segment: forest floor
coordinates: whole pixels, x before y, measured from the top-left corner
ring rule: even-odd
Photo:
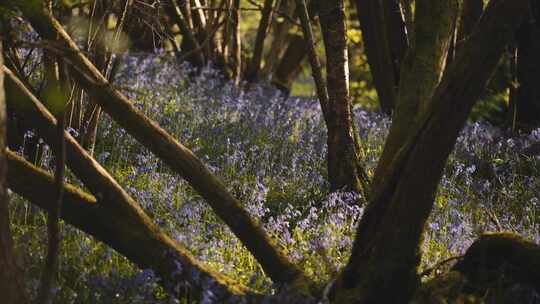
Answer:
[[[329,193],[325,176],[326,134],[318,102],[313,98],[283,98],[279,92],[263,84],[245,93],[224,80],[210,68],[195,77],[188,68],[161,57],[128,57],[115,85],[136,102],[138,107],[193,151],[222,179],[232,193],[241,200],[252,215],[258,218],[289,256],[317,281],[326,281],[346,263],[356,223],[364,210],[359,194],[343,192]],[[540,141],[540,128],[528,134],[515,135],[483,122],[469,122],[462,132],[446,167],[424,238],[421,272],[450,257],[460,256],[478,236],[486,232],[501,231],[515,232],[535,242],[540,243],[540,154],[526,153],[529,146]],[[216,269],[259,291],[273,287],[259,265],[225,226],[220,223],[207,205],[184,181],[169,170],[154,156],[105,116],[100,125],[95,156],[132,195],[162,229],[188,246],[194,254]],[[64,225],[59,277],[54,303],[180,303],[167,296],[150,270],[140,270],[114,251],[74,228]],[[16,244],[32,293],[37,291],[39,274],[45,253],[46,215],[13,194],[12,218]],[[380,114],[357,107],[355,117],[362,141],[362,156],[369,173],[373,172],[391,121]],[[50,169],[51,156],[47,151],[39,165]],[[448,269],[449,262],[431,272],[425,279]],[[80,183],[71,176],[71,183]]]

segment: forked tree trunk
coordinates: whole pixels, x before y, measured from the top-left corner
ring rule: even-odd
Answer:
[[[28,303],[24,285],[23,274],[16,262],[14,254],[13,242],[11,234],[7,190],[6,186],[7,162],[5,153],[6,145],[6,107],[4,89],[4,73],[0,68],[0,294],[2,299],[2,303],[9,304],[23,304]],[[0,32],[0,66],[3,65],[3,55],[2,44],[3,36]]]
[[[170,6],[167,7],[166,12],[168,15],[179,28],[183,39],[182,44],[182,51],[187,60],[193,64],[197,67],[201,67],[205,61],[205,57],[201,47],[193,31],[193,27],[192,25],[182,12],[182,7],[187,7],[187,1],[182,1],[185,3],[177,6],[176,0],[169,0]],[[190,11],[187,9],[186,13]]]
[[[326,52],[326,59],[327,81],[329,101],[327,122],[328,138],[328,152],[327,156],[328,168],[328,177],[332,191],[340,189],[354,190],[360,192],[366,192],[368,182],[360,162],[360,155],[358,134],[355,130],[352,109],[352,104],[349,94],[349,75],[344,1],[340,0],[319,1],[321,28]]]
[[[358,227],[350,260],[334,288],[334,298],[336,303],[407,303],[419,284],[419,278],[416,271],[421,257],[420,246],[425,224],[433,206],[434,196],[448,156],[454,145],[459,132],[465,123],[472,107],[484,89],[507,45],[510,41],[516,28],[527,13],[529,0],[492,0],[477,27],[447,71],[432,97],[406,136],[401,147],[392,157],[390,169],[384,173],[383,183],[374,188],[372,199]]]
[[[450,0],[418,0],[416,4],[416,17],[414,25],[414,35],[415,39],[408,52],[402,65],[397,102],[390,131],[385,143],[383,153],[378,163],[373,182],[372,192],[377,190],[382,178],[387,177],[385,170],[391,170],[391,160],[401,147],[407,135],[417,120],[424,111],[441,79],[445,66],[448,51],[451,43],[457,11],[456,1]]]

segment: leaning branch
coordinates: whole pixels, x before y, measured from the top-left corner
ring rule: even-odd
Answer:
[[[193,257],[189,251],[166,235],[147,218],[114,209],[112,203],[106,199],[95,197],[70,184],[64,184],[64,199],[62,203],[62,217],[65,221],[102,241],[142,268],[149,268],[155,271],[169,290],[174,291],[174,287],[192,286],[191,290],[195,295],[203,293],[209,286],[213,287],[220,299],[237,299],[250,291],[245,287],[237,284],[222,275],[211,270]],[[8,187],[41,208],[49,211],[55,208],[56,193],[53,176],[29,163],[11,151],[7,151],[8,165]],[[177,292],[184,288],[176,288]]]
[[[163,239],[165,244],[158,248],[162,248],[164,253],[171,255],[161,257],[170,260],[176,256],[183,256],[188,251],[180,245],[172,241],[157,228],[146,214],[140,207],[109,174],[106,170],[97,163],[75,140],[68,132],[63,131],[66,147],[67,164],[72,170],[93,193],[100,198],[97,204],[103,204],[98,208],[100,213],[94,216],[92,212],[86,212],[85,206],[81,207],[80,211],[88,215],[90,223],[110,223],[111,227],[105,229],[116,229],[113,239],[107,241],[102,238],[112,233],[105,231],[96,233],[96,229],[86,227],[84,222],[69,222],[74,225],[102,240],[134,262],[142,267],[149,267],[155,270],[158,275],[163,278],[166,286],[176,286],[181,281],[170,274],[171,270],[164,267],[160,270],[151,259],[157,255],[144,252],[147,248],[151,251],[152,244],[144,245],[143,252],[139,252],[140,244],[149,244],[144,238]],[[7,101],[18,113],[30,118],[39,135],[52,146],[56,148],[58,135],[55,133],[58,129],[54,118],[37,99],[8,68],[4,67],[6,78]],[[37,198],[41,196],[37,194],[35,203],[47,210],[49,209],[39,204],[53,205],[44,193],[43,202]],[[73,211],[66,211],[65,206],[69,203],[62,203],[61,209],[66,220],[73,216]],[[134,230],[141,230],[135,233],[142,238],[131,243],[123,241],[130,238]],[[25,188],[20,189],[20,194],[32,201],[34,193],[25,193]],[[30,179],[28,183],[30,188],[35,183]],[[174,265],[174,260],[167,263]],[[10,172],[17,169],[10,168]],[[224,282],[231,281],[224,278]],[[108,216],[110,220],[104,221]],[[26,174],[20,176],[31,176]],[[195,259],[190,256],[191,260]]]
[[[74,75],[85,89],[116,122],[175,171],[188,181],[191,185],[210,205],[219,217],[223,220],[254,256],[269,276],[277,283],[283,283],[303,285],[310,282],[299,268],[290,262],[287,258],[268,236],[256,220],[243,208],[241,203],[229,193],[221,181],[187,148],[180,143],[164,130],[154,121],[150,120],[135,107],[133,102],[113,88],[89,60],[84,55],[58,22],[47,10],[39,9],[31,5],[21,5],[20,8],[25,16],[29,19],[36,31],[45,39],[53,40],[67,50],[63,52],[64,59],[72,64]]]

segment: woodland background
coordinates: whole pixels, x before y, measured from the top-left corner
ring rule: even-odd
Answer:
[[[540,26],[540,0],[310,0],[157,0],[79,1],[1,0],[0,5],[0,151],[0,293],[5,303],[538,303],[540,299]]]

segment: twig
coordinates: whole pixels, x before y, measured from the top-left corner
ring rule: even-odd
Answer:
[[[329,98],[327,86],[322,75],[322,71],[321,64],[316,52],[313,31],[306,4],[304,0],[296,0],[296,3],[299,15],[301,21],[303,34],[308,46],[308,55],[313,76],[323,115],[323,116],[328,124],[329,102]]]
[[[41,277],[40,287],[37,296],[36,303],[41,304],[49,303],[54,275],[58,266],[58,258],[61,240],[59,222],[61,212],[61,208],[63,200],[64,188],[63,182],[65,173],[65,144],[64,133],[65,121],[63,111],[58,119],[57,124],[57,135],[58,145],[56,151],[56,155],[55,163],[56,167],[55,172],[55,179],[56,195],[57,199],[56,204],[49,212],[47,221],[48,237],[48,244],[47,255],[44,268]]]
[[[455,260],[456,260],[460,259],[464,257],[464,255],[460,255],[458,256],[454,256],[446,259],[437,263],[433,266],[423,271],[420,275],[421,277],[430,275],[431,273],[439,268],[444,265]]]

